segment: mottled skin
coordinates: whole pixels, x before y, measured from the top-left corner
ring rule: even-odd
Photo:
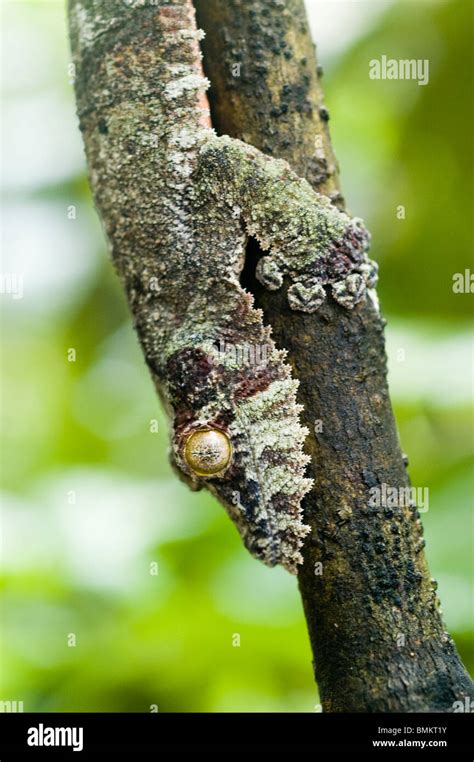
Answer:
[[[293,573],[301,561],[300,547],[308,529],[302,522],[301,500],[312,484],[304,475],[307,458],[302,449],[307,430],[300,425],[296,395],[297,383],[250,296],[240,284],[248,235],[256,236],[266,254],[258,265],[258,278],[266,288],[277,289],[289,278],[288,302],[292,309],[313,313],[329,295],[349,309],[363,299],[376,280],[376,268],[367,258],[368,236],[360,221],[348,218],[291,171],[287,163],[270,158],[246,144],[227,137],[217,137],[208,124],[204,95],[208,83],[202,75],[193,9],[186,0],[118,3],[113,0],[70,0],[70,25],[73,54],[77,69],[76,93],[94,197],[112,245],[112,256],[123,281],[148,366],[172,420],[172,451],[175,464],[192,487],[207,486],[223,503],[251,553],[271,566],[280,563]],[[182,455],[190,432],[208,427],[223,431],[232,443],[232,459],[225,470],[209,478],[195,475]],[[218,350],[221,342],[231,346],[267,347],[266,362],[261,365],[227,357]]]

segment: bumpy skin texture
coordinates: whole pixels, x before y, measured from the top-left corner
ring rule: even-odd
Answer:
[[[193,488],[208,487],[224,505],[251,553],[269,565],[281,564],[293,573],[301,562],[300,548],[308,529],[302,521],[301,500],[312,484],[304,475],[307,458],[302,449],[307,430],[300,425],[295,379],[253,304],[253,298],[240,284],[248,235],[255,236],[266,253],[258,265],[258,278],[267,288],[278,289],[286,276],[292,281],[287,297],[291,308],[313,313],[329,294],[350,310],[376,282],[376,267],[367,258],[368,235],[360,221],[349,219],[292,172],[285,162],[273,160],[248,145],[226,137],[217,137],[208,124],[204,94],[209,82],[202,76],[193,9],[186,0],[156,0],[153,6],[134,0],[123,5],[112,0],[72,0],[70,7],[71,42],[77,70],[76,92],[95,202],[106,225],[116,266],[124,284],[147,364],[172,420],[172,457],[181,474]],[[207,427],[225,432],[232,445],[232,458],[224,471],[211,477],[196,476],[184,459],[184,446],[191,432]],[[258,349],[265,362],[249,362],[248,348]],[[221,352],[222,345],[238,351]]]

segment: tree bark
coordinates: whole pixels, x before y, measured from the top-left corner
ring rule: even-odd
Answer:
[[[205,117],[197,43],[190,0],[128,0],[70,0],[71,42],[77,70],[76,93],[94,196],[112,246],[113,258],[124,285],[145,356],[158,389],[174,413],[177,436],[200,404],[213,407],[217,388],[209,386],[209,362],[199,343],[200,330],[214,329],[225,306],[225,328],[230,332],[241,323],[259,341],[267,336],[238,281],[244,222],[256,220],[255,233],[285,241],[280,227],[287,211],[284,194],[290,184],[304,199],[305,224],[330,213],[307,184],[247,146],[209,136]],[[301,383],[299,396],[311,435],[307,442],[315,488],[305,503],[306,522],[313,530],[304,550],[304,565],[299,577],[323,705],[326,711],[408,711],[432,709],[448,711],[471,691],[471,685],[439,616],[434,588],[425,563],[420,517],[413,505],[398,509],[370,507],[369,489],[376,486],[407,487],[408,481],[387,391],[382,319],[369,298],[349,312],[332,300],[330,289],[323,307],[313,316],[288,309],[287,284],[275,295],[262,291],[255,279],[256,257],[249,256],[243,279],[263,309],[277,345],[289,351],[289,359]],[[202,23],[208,34],[205,50],[208,70],[214,85],[214,126],[273,155],[289,159],[297,172],[341,207],[335,161],[332,155],[311,42],[300,0],[203,0],[199,5]],[[286,511],[296,533],[279,546],[293,551],[286,559],[289,569],[297,557],[300,529],[291,492]],[[257,193],[270,171],[278,197],[273,216]],[[248,548],[273,563],[273,549],[263,536],[248,537]],[[246,400],[269,388],[268,378],[243,378]],[[237,176],[240,165],[246,165],[241,181],[242,207],[233,200],[231,213],[220,197],[221,181],[229,198],[240,189]],[[289,471],[300,494],[302,489],[301,458]],[[287,382],[277,351],[272,354],[274,376]],[[236,381],[229,370],[229,385],[220,377],[219,404]],[[223,479],[214,490],[229,505],[228,485]],[[301,434],[290,394],[291,432]],[[242,70],[237,78],[229,66],[237,56]]]
[[[424,553],[423,530],[416,505],[389,507],[370,505],[371,488],[408,488],[410,484],[389,398],[382,318],[369,298],[349,313],[330,298],[318,313],[309,315],[289,310],[284,289],[269,294],[255,279],[256,245],[250,242],[245,284],[263,310],[265,323],[271,326],[277,346],[288,350],[288,358],[300,383],[298,398],[304,407],[303,421],[311,431],[306,444],[315,488],[304,500],[305,518],[312,530],[303,550],[304,565],[298,577],[314,658],[315,672],[324,711],[337,712],[453,711],[456,703],[474,695],[472,683],[443,624],[436,594],[436,583],[430,576]],[[211,81],[210,101],[213,124],[217,131],[241,139],[274,157],[283,158],[318,191],[325,194],[339,207],[343,206],[335,160],[327,127],[329,115],[321,100],[320,75],[302,0],[196,0],[199,25],[207,32],[203,45],[205,71]]]

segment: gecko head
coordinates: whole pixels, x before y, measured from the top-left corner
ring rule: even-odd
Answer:
[[[309,459],[301,447],[308,432],[299,422],[300,408],[296,401],[297,384],[277,350],[272,350],[263,366],[239,363],[237,358],[227,358],[227,362],[198,346],[188,346],[177,351],[168,361],[167,376],[170,403],[174,414],[174,429],[172,439],[172,462],[181,478],[194,490],[205,487],[221,502],[239,532],[246,547],[254,556],[269,566],[280,564],[295,574],[302,560],[300,549],[309,528],[303,524],[301,501],[310,488],[312,481],[303,475]]]
[[[172,448],[175,463],[194,488],[207,480],[221,477],[232,464],[233,448],[229,431],[229,423],[232,419],[230,385],[222,382],[217,365],[203,347],[181,347],[168,361],[167,369],[169,396],[174,415],[174,428]]]

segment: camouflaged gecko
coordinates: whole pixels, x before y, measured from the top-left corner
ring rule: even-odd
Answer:
[[[111,243],[114,262],[124,284],[146,361],[172,422],[172,458],[182,477],[194,488],[207,487],[224,505],[251,553],[269,565],[281,564],[293,573],[302,560],[300,549],[308,529],[302,521],[301,500],[312,484],[304,475],[308,459],[302,450],[307,431],[299,422],[300,406],[296,403],[297,379],[293,379],[283,351],[277,349],[253,299],[240,283],[248,235],[256,237],[265,254],[257,266],[257,278],[268,289],[279,289],[287,279],[290,308],[314,313],[328,297],[351,310],[376,283],[376,267],[367,257],[368,235],[360,220],[348,218],[291,171],[287,163],[269,158],[243,142],[215,135],[209,123],[205,93],[208,83],[201,71],[199,45],[202,34],[196,29],[193,8],[188,0],[127,1],[123,5],[113,0],[71,0],[69,11],[73,55],[77,73],[76,96],[95,201]],[[250,362],[248,353],[222,351],[222,347],[265,348],[264,362]]]

